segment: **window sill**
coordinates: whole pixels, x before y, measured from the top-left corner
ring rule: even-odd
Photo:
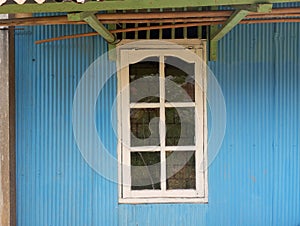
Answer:
[[[120,198],[119,200],[119,204],[148,204],[165,203],[187,203],[208,204],[208,198]]]

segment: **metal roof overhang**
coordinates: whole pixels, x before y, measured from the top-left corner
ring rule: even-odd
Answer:
[[[263,1],[255,0],[187,0],[119,0],[113,0],[93,1],[89,1],[82,4],[68,0],[62,2],[58,2],[46,0],[34,0],[41,4],[34,3],[33,1],[27,2],[24,0],[14,0],[20,4],[12,2],[12,0],[3,0],[0,9],[0,14],[32,13],[55,12],[74,12],[95,11],[118,10],[150,9],[163,8],[175,8],[194,7],[217,6],[249,5],[256,4],[277,3],[290,2],[292,1],[286,0],[267,0]],[[300,2],[300,0],[293,0],[292,2]],[[77,1],[82,1],[80,0],[74,0]]]

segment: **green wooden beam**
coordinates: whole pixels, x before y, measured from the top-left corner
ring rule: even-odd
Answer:
[[[90,16],[95,15],[93,14],[97,13],[97,11],[85,11],[87,12],[73,13],[69,13],[67,16],[68,20],[71,21],[81,21]]]
[[[116,44],[109,44],[108,47],[108,56],[109,60],[114,61],[118,60],[117,59],[116,48]],[[116,28],[116,24],[109,24],[107,25],[109,30],[115,30]],[[117,11],[109,11],[109,13],[114,13]]]
[[[72,21],[79,21],[83,20],[86,22],[97,32],[109,43],[115,43],[116,41],[116,36],[111,33],[107,29],[97,18],[94,13],[95,12],[83,12],[79,13],[76,13],[68,14],[68,19]]]
[[[216,41],[211,41],[211,37],[219,30],[219,25],[212,25],[208,27],[209,31],[209,38],[208,36],[209,43],[208,41],[209,52],[208,57],[209,55],[209,61],[217,61],[218,46],[218,42]],[[218,10],[218,7],[210,7],[211,10]]]
[[[241,9],[246,10],[252,12],[267,13],[272,11],[272,4],[255,4],[251,5],[242,5],[232,6],[236,9]]]
[[[53,12],[74,12],[91,11],[114,10],[127,10],[155,8],[175,8],[192,7],[215,6],[220,6],[249,5],[263,3],[277,3],[290,2],[290,0],[267,0],[260,2],[260,0],[213,0],[215,1],[207,0],[184,0],[180,1],[168,0],[106,0],[102,1],[92,1],[80,4],[73,2],[48,3],[40,4],[35,3],[31,3],[20,5],[15,3],[9,4],[5,4],[0,7],[0,14],[21,13],[30,13]],[[293,2],[300,2],[300,0],[293,0]]]
[[[211,41],[217,41],[221,39],[223,37],[239,23],[239,22],[250,12],[246,10],[236,10],[230,17],[222,27],[222,28],[213,35],[213,37],[211,37]]]
[[[212,61],[217,61],[218,55],[217,56],[218,48],[218,42],[216,41],[210,41],[209,44],[209,60]],[[212,33],[215,30],[212,26],[211,31]]]

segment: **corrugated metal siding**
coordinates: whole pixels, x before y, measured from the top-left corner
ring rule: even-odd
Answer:
[[[274,49],[273,33],[274,25],[242,25],[233,30],[229,35],[220,42],[219,62],[210,64],[222,88],[226,103],[227,113],[227,122],[226,135],[218,157],[209,169],[210,179],[209,187],[211,208],[207,218],[207,225],[274,225],[272,208],[274,181],[274,153],[273,149],[274,129],[274,98],[275,93],[274,60]]]
[[[18,32],[16,43],[17,49],[16,93],[17,97],[17,197],[18,225],[34,226],[47,225],[116,225],[124,226],[169,225],[175,226],[210,225],[300,225],[300,163],[299,142],[300,95],[299,82],[300,24],[270,24],[266,25],[240,25],[223,38],[219,45],[218,61],[209,64],[220,84],[226,101],[227,113],[227,125],[225,138],[219,154],[209,168],[209,204],[187,204],[117,205],[117,185],[106,181],[89,168],[80,155],[73,138],[71,120],[71,110],[74,91],[82,73],[95,58],[108,48],[103,41],[97,37],[55,42],[38,47],[33,44],[34,39],[69,33],[84,32],[86,27],[61,26],[57,27],[31,28]],[[97,120],[99,130],[107,132],[105,143],[109,146],[112,154],[116,155],[116,140],[108,122],[110,118],[108,110],[116,94],[116,77],[110,80],[97,105]],[[107,62],[101,70],[108,73],[114,65]]]
[[[222,205],[208,210],[207,225],[300,225],[300,203],[299,199],[300,189],[299,175],[300,171],[300,156],[298,143],[299,137],[299,117],[300,109],[298,104],[300,99],[299,82],[299,54],[300,24],[291,23],[289,24],[257,25],[238,26],[225,38],[220,42],[220,61],[210,64],[222,87],[226,102],[227,110],[227,123],[226,136],[220,154],[209,170],[210,176],[210,204],[218,203]],[[223,219],[217,218],[219,212]],[[218,172],[217,176],[214,172]]]
[[[299,56],[300,50],[300,33],[299,24],[280,24],[276,26],[275,31],[277,35],[274,42],[281,48],[277,48],[276,59],[277,64],[275,68],[276,72],[275,75],[277,92],[275,96],[275,108],[276,114],[274,148],[274,160],[277,164],[274,170],[276,183],[274,187],[274,220],[282,225],[300,225],[300,205],[300,168],[299,123],[300,109],[299,105],[300,99],[300,79],[299,75],[300,69],[300,60]]]
[[[69,40],[40,45],[35,45],[34,40],[56,36],[90,31],[87,26],[47,26],[43,27],[29,27],[16,31],[16,66],[17,146],[17,211],[18,225],[37,226],[45,225],[49,226],[66,225],[117,225],[117,189],[116,185],[105,180],[90,168],[83,159],[75,143],[72,127],[72,102],[76,87],[82,75],[89,65],[108,48],[106,44],[100,37]],[[102,95],[97,104],[97,123],[98,128],[105,131],[104,142],[110,149],[115,156],[116,140],[110,125],[102,123],[107,121],[107,110],[112,106],[116,91],[116,79],[109,81]],[[108,73],[113,70],[114,64],[106,62],[99,70]]]

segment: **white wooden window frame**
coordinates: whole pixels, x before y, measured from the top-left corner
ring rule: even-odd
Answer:
[[[181,46],[167,45],[152,45],[138,44],[129,48],[126,44],[123,48],[122,45],[128,43],[127,39],[121,43],[117,53],[118,81],[118,95],[123,90],[122,94],[118,99],[118,159],[120,164],[118,169],[119,177],[119,203],[130,203],[134,204],[141,203],[208,203],[208,185],[207,181],[208,177],[207,166],[207,121],[206,98],[206,68],[203,62],[206,62],[206,51],[205,47],[206,41],[197,39],[195,40],[176,40],[176,44]],[[165,91],[165,84],[160,82],[160,103],[130,103],[129,90],[124,88],[129,85],[129,65],[140,61],[150,56],[157,56],[160,58],[159,71],[160,77],[164,79],[164,56],[171,56],[176,57],[190,63],[195,63],[195,102],[179,102],[165,103],[164,99]],[[196,189],[182,189],[166,190],[166,164],[164,160],[161,165],[161,189],[153,190],[132,190],[128,184],[131,184],[131,176],[128,172],[128,166],[130,166],[130,153],[136,151],[160,151],[161,155],[161,159],[165,159],[165,154],[167,150],[174,151],[195,151],[196,183]],[[165,143],[165,109],[169,107],[195,107],[198,117],[195,117],[195,134],[196,142],[194,146],[166,146]],[[130,144],[130,110],[136,108],[159,108],[161,122],[159,126],[160,134],[160,147],[155,147],[148,146],[144,147],[126,147],[123,143]],[[200,88],[197,84],[204,85]],[[196,56],[190,52],[191,50]]]

